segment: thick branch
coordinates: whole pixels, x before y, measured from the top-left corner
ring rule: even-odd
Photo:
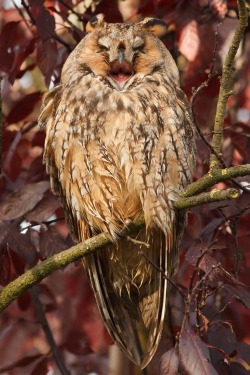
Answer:
[[[235,199],[239,197],[240,193],[238,190],[230,188],[230,189],[223,190],[213,189],[212,191],[199,194],[199,195],[189,198],[181,198],[176,202],[175,203],[175,207],[178,209],[185,209],[196,206],[217,201],[222,201],[228,199]]]
[[[225,63],[222,70],[222,76],[221,78],[219,95],[215,118],[214,131],[212,142],[212,146],[216,154],[211,153],[210,160],[210,169],[216,169],[220,168],[220,163],[216,155],[217,154],[221,157],[221,151],[223,132],[223,128],[227,101],[228,97],[232,94],[231,87],[234,69],[233,65],[234,63],[234,59],[238,49],[246,27],[248,20],[248,14],[246,6],[244,0],[238,0],[239,22],[234,34],[232,42],[226,57]]]
[[[181,194],[181,197],[191,197],[198,194],[204,192],[208,188],[220,182],[224,182],[233,178],[246,176],[250,174],[250,163],[245,165],[237,166],[224,169],[213,170],[208,173],[195,182],[189,185],[185,188]],[[191,207],[193,206],[188,206]]]
[[[70,248],[58,254],[54,255],[17,278],[1,290],[0,295],[0,312],[4,310],[7,306],[25,291],[35,285],[55,271],[63,268],[71,263],[80,259],[90,253],[108,244],[112,243],[111,237],[107,234],[102,233]],[[133,222],[120,236],[123,237],[134,232],[138,232],[140,228],[142,228],[144,224],[144,219],[139,219]]]

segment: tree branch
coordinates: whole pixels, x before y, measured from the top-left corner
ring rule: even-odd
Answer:
[[[231,188],[224,190],[213,189],[212,191],[208,192],[202,193],[196,196],[188,198],[180,198],[175,202],[174,203],[175,208],[180,209],[185,209],[189,208],[208,203],[221,201],[229,199],[235,199],[239,197],[240,196],[240,192],[238,190]]]
[[[106,245],[112,243],[111,237],[107,234],[102,233],[74,246],[58,254],[56,254],[27,271],[2,289],[0,293],[0,312],[4,310],[7,306],[25,291],[38,283],[55,271],[63,268],[73,262],[80,260],[81,258]],[[130,224],[128,228],[125,229],[120,237],[124,237],[134,232],[138,232],[145,224],[143,217]]]
[[[248,12],[244,0],[238,0],[239,22],[234,34],[229,50],[226,57],[225,63],[222,70],[222,75],[220,83],[220,88],[216,112],[215,118],[214,131],[212,142],[212,146],[216,154],[211,153],[210,160],[210,170],[213,171],[221,168],[220,163],[216,155],[217,153],[221,158],[221,151],[223,132],[224,118],[225,118],[227,99],[232,94],[231,87],[234,70],[233,63],[234,65],[234,59],[238,49],[246,27],[248,22]]]
[[[250,164],[243,165],[232,167],[224,169],[217,169],[209,172],[198,180],[193,183],[189,185],[181,192],[180,197],[191,197],[198,194],[204,192],[208,188],[220,182],[224,182],[233,178],[246,176],[250,174]]]

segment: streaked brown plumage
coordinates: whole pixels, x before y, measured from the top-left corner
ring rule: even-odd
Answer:
[[[46,95],[39,122],[47,131],[44,157],[53,191],[61,196],[70,229],[77,241],[82,241],[100,232],[108,232],[116,240],[114,244],[85,258],[84,262],[104,321],[113,339],[132,361],[143,367],[151,360],[160,338],[165,311],[168,284],[157,268],[147,261],[142,252],[169,277],[176,271],[178,256],[177,252],[185,220],[185,213],[176,212],[172,206],[177,195],[191,180],[195,163],[193,126],[187,100],[180,88],[177,68],[171,56],[159,38],[166,32],[166,25],[160,20],[148,19],[134,25],[105,23],[103,15],[91,19],[87,26],[88,35],[83,39],[67,59],[63,69],[61,83]],[[147,248],[128,239],[119,240],[119,234],[126,224],[142,215],[145,215],[146,225],[135,238],[148,244]]]

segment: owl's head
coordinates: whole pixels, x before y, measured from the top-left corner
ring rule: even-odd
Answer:
[[[151,18],[146,18],[141,22],[134,24],[110,24],[105,22],[103,13],[91,18],[86,27],[87,35],[78,45],[65,64],[64,71],[68,77],[73,68],[81,67],[83,72],[83,67],[96,77],[101,78],[103,82],[117,90],[125,91],[142,81],[145,76],[154,76],[158,72],[167,74],[174,82],[178,83],[179,79],[177,68],[169,52],[161,41],[160,38],[166,34],[167,30],[167,26],[162,20]]]

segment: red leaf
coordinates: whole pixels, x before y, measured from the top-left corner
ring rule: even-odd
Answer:
[[[22,295],[18,297],[17,302],[20,309],[24,311],[28,309],[30,307],[31,301],[31,296],[29,291],[27,291],[22,294]]]
[[[39,45],[37,51],[37,62],[39,67],[45,78],[45,82],[47,86],[49,86],[53,72],[57,62],[57,58],[58,52],[56,44],[54,40],[50,39],[49,39]]]
[[[12,263],[14,269],[17,275],[19,275],[23,274],[26,266],[25,260],[19,255],[15,252],[10,249],[11,250],[9,250]]]
[[[54,18],[46,8],[44,8],[43,4],[43,0],[29,0],[30,8],[32,15],[34,18],[36,23],[38,34],[43,41],[45,41],[52,37],[55,29],[55,20]]]
[[[209,361],[209,354],[208,349],[204,343],[198,336],[191,332],[185,331],[180,335],[179,349],[181,361],[183,366],[187,372],[188,375],[218,375],[216,371]]]
[[[2,30],[0,37],[0,47],[1,53],[0,66],[0,70],[6,72],[9,76],[9,80],[12,84],[19,73],[21,65],[27,56],[34,50],[35,44],[35,39],[28,28],[24,26],[24,23],[12,21],[5,24]]]
[[[105,20],[107,20],[107,22],[111,22],[115,23],[119,22],[123,22],[121,14],[117,6],[114,6],[113,0],[108,0],[104,1],[100,1],[95,10],[95,14],[104,13],[105,15]],[[91,7],[91,3],[89,3],[89,8]]]
[[[27,57],[34,51],[36,42],[36,38],[29,39],[25,38],[27,40],[27,44],[22,48],[20,48],[20,47],[15,49],[15,58],[14,63],[12,67],[11,71],[9,75],[9,80],[11,84],[13,84],[15,79],[19,76],[21,66],[26,58]]]
[[[5,220],[11,220],[22,217],[23,215],[32,210],[39,201],[43,198],[44,194],[49,187],[49,181],[42,181],[40,182],[26,185],[14,192],[8,195],[0,208],[0,219]]]
[[[6,118],[6,123],[10,124],[18,122],[22,120],[30,114],[33,110],[35,106],[41,98],[41,92],[36,92],[24,96],[21,100],[16,103]]]
[[[3,286],[7,285],[10,280],[10,269],[11,263],[10,256],[7,249],[5,248],[0,251],[0,284]]]
[[[47,357],[43,357],[36,365],[31,373],[31,375],[47,375],[48,371],[48,361]]]
[[[179,366],[179,357],[176,349],[174,348],[164,353],[166,354],[163,354],[160,360],[159,367],[159,374],[162,375],[177,375],[180,373],[178,372]]]
[[[36,354],[38,355],[28,356],[26,357],[16,361],[17,362],[14,362],[9,365],[4,367],[0,367],[0,372],[5,372],[9,370],[14,369],[16,367],[24,367],[30,364],[35,361],[43,355],[39,354]]]
[[[17,27],[18,29],[19,22],[14,22],[14,21],[6,24],[3,28],[0,37],[0,47],[1,53],[0,66],[0,70],[5,71],[3,72],[9,73],[12,68],[14,60],[15,55],[14,51],[12,47],[12,42],[11,38],[6,37],[14,34],[12,33],[16,33]]]
[[[38,130],[35,134],[33,139],[32,142],[32,147],[36,146],[43,147],[44,145],[45,140],[45,136],[46,134],[44,130]]]
[[[63,343],[63,348],[67,350],[67,351],[76,355],[90,354],[92,351],[87,344],[87,339],[85,335],[81,332],[70,332],[70,334],[66,339],[66,341],[64,345]]]
[[[69,9],[72,9],[73,7],[72,1],[70,0],[64,0],[63,4],[62,2],[58,2],[58,6],[60,10],[61,15],[63,18],[64,19],[68,17]]]

